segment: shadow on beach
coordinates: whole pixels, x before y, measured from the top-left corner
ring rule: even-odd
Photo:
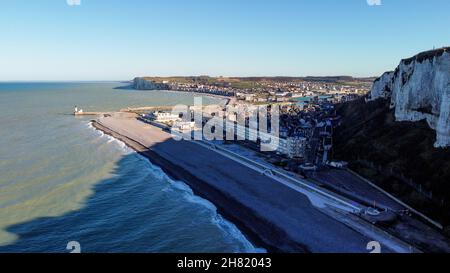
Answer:
[[[92,195],[88,197],[83,208],[61,216],[40,218],[24,223],[17,224],[7,228],[8,232],[18,235],[19,239],[10,245],[0,247],[0,253],[34,252],[55,253],[67,252],[66,247],[69,241],[77,241],[81,243],[83,252],[106,252],[144,250],[152,251],[151,245],[155,240],[156,235],[145,237],[138,236],[138,241],[134,240],[132,232],[140,217],[143,221],[151,221],[156,216],[151,214],[147,207],[152,196],[144,195],[149,192],[150,183],[143,183],[145,178],[141,178],[136,181],[125,177],[126,173],[120,171],[133,161],[130,155],[126,155],[118,162],[112,178],[101,181],[94,186]],[[150,246],[146,249],[144,245],[146,243]]]

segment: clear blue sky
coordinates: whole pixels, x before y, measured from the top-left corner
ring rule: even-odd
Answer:
[[[81,6],[69,6],[65,0],[2,0],[0,8],[0,80],[128,80],[135,76],[152,75],[201,75],[206,74],[216,76],[285,75],[289,76],[334,75],[372,76],[395,68],[401,58],[409,57],[420,51],[450,44],[450,0],[382,0],[382,6],[369,6],[366,0],[145,0],[81,0]]]

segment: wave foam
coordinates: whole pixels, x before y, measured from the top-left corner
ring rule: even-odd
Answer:
[[[106,144],[114,143],[116,148],[119,148],[120,151],[126,155],[127,154],[135,153],[135,151],[127,146],[126,143],[123,142],[111,136],[104,133],[103,131],[99,130],[92,125],[92,122],[89,122],[87,125],[88,128],[93,130],[96,133],[100,140],[101,139],[105,139],[107,140]]]
[[[221,215],[217,213],[217,208],[214,204],[209,201],[194,194],[191,188],[186,184],[182,182],[178,181],[174,181],[169,178],[170,186],[175,190],[181,191],[184,199],[190,203],[199,205],[208,211],[211,215],[211,222],[222,230],[226,235],[225,239],[228,239],[228,241],[237,240],[242,243],[244,249],[243,250],[239,247],[236,247],[235,252],[256,253],[266,253],[267,251],[261,248],[257,248],[251,244],[241,231],[231,222],[224,219]]]

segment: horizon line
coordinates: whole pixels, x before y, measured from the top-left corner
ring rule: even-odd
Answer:
[[[350,77],[356,79],[378,78],[380,76],[358,76],[360,77],[349,75],[339,75],[317,76],[312,75],[304,76],[279,76],[281,75],[275,76],[222,76],[200,75],[181,75],[163,76],[147,75],[145,76],[137,76],[132,79],[128,79],[124,80],[125,79],[95,80],[87,80],[83,79],[69,80],[43,79],[45,80],[34,79],[28,80],[30,79],[20,80],[0,80],[0,83],[53,83],[51,82],[58,83],[62,83],[79,82],[83,83],[96,82],[132,82],[134,78],[143,78],[147,77],[152,78],[152,77],[159,78],[166,78],[189,77],[200,77],[223,78],[316,78],[322,78],[345,77]]]

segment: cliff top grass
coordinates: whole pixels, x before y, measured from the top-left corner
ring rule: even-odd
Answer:
[[[442,48],[436,49],[428,51],[422,52],[410,58],[404,59],[401,61],[403,62],[407,65],[408,65],[414,61],[421,63],[426,60],[432,59],[435,57],[439,57],[443,55],[444,53],[445,52],[450,53],[450,47],[444,47]]]

